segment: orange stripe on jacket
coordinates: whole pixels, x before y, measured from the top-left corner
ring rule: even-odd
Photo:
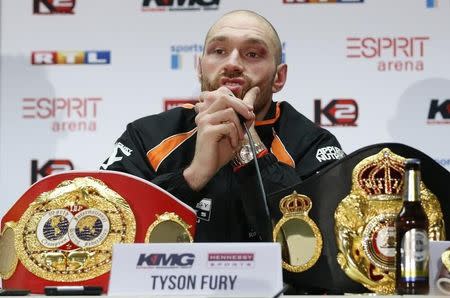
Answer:
[[[273,124],[277,121],[280,116],[280,112],[281,113],[279,105],[280,105],[280,102],[277,102],[276,107],[276,109],[274,118],[259,121],[255,121],[255,126],[266,125]]]
[[[164,160],[166,158],[178,147],[192,136],[197,131],[197,127],[188,132],[177,134],[169,137],[165,139],[159,144],[147,152],[147,157],[154,170],[157,171],[160,165]]]
[[[279,162],[282,162],[294,168],[295,168],[295,163],[293,159],[286,149],[284,145],[280,139],[276,134],[274,134],[274,138],[271,145],[271,152],[275,155]]]

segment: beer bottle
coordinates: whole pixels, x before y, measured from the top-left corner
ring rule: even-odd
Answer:
[[[417,159],[407,159],[405,166],[403,197],[403,205],[401,210],[396,219],[395,225],[396,229],[396,289],[398,294],[427,294],[429,291],[429,250],[428,227],[428,219],[421,204],[420,193],[420,161]]]

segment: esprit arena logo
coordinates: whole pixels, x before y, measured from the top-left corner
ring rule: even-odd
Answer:
[[[75,0],[33,0],[33,13],[36,14],[74,14]]]
[[[430,40],[430,36],[368,36],[360,37],[352,36],[346,38],[346,57],[354,61],[366,61],[374,65],[377,70],[381,72],[420,72],[424,70],[425,66],[424,60],[427,46]]]
[[[193,11],[201,11],[199,10],[207,11],[218,10],[220,0],[143,0],[142,5],[142,11],[149,12],[186,11],[188,12]]]
[[[22,99],[22,118],[26,121],[45,121],[49,122],[50,130],[56,133],[67,132],[74,132],[78,131],[85,132],[92,132],[97,130],[97,115],[99,111],[99,105],[102,100],[102,97],[27,97]]]

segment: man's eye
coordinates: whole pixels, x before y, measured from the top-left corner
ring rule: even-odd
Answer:
[[[258,56],[259,55],[255,52],[248,52],[247,55],[248,57],[253,58],[257,58]]]
[[[214,51],[215,53],[220,55],[225,53],[226,52],[222,49],[215,49]]]

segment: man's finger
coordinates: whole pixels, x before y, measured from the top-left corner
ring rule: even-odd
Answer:
[[[252,87],[249,91],[247,91],[243,99],[244,103],[245,103],[253,107],[256,99],[259,95],[260,91],[259,87],[255,86],[256,87]]]

